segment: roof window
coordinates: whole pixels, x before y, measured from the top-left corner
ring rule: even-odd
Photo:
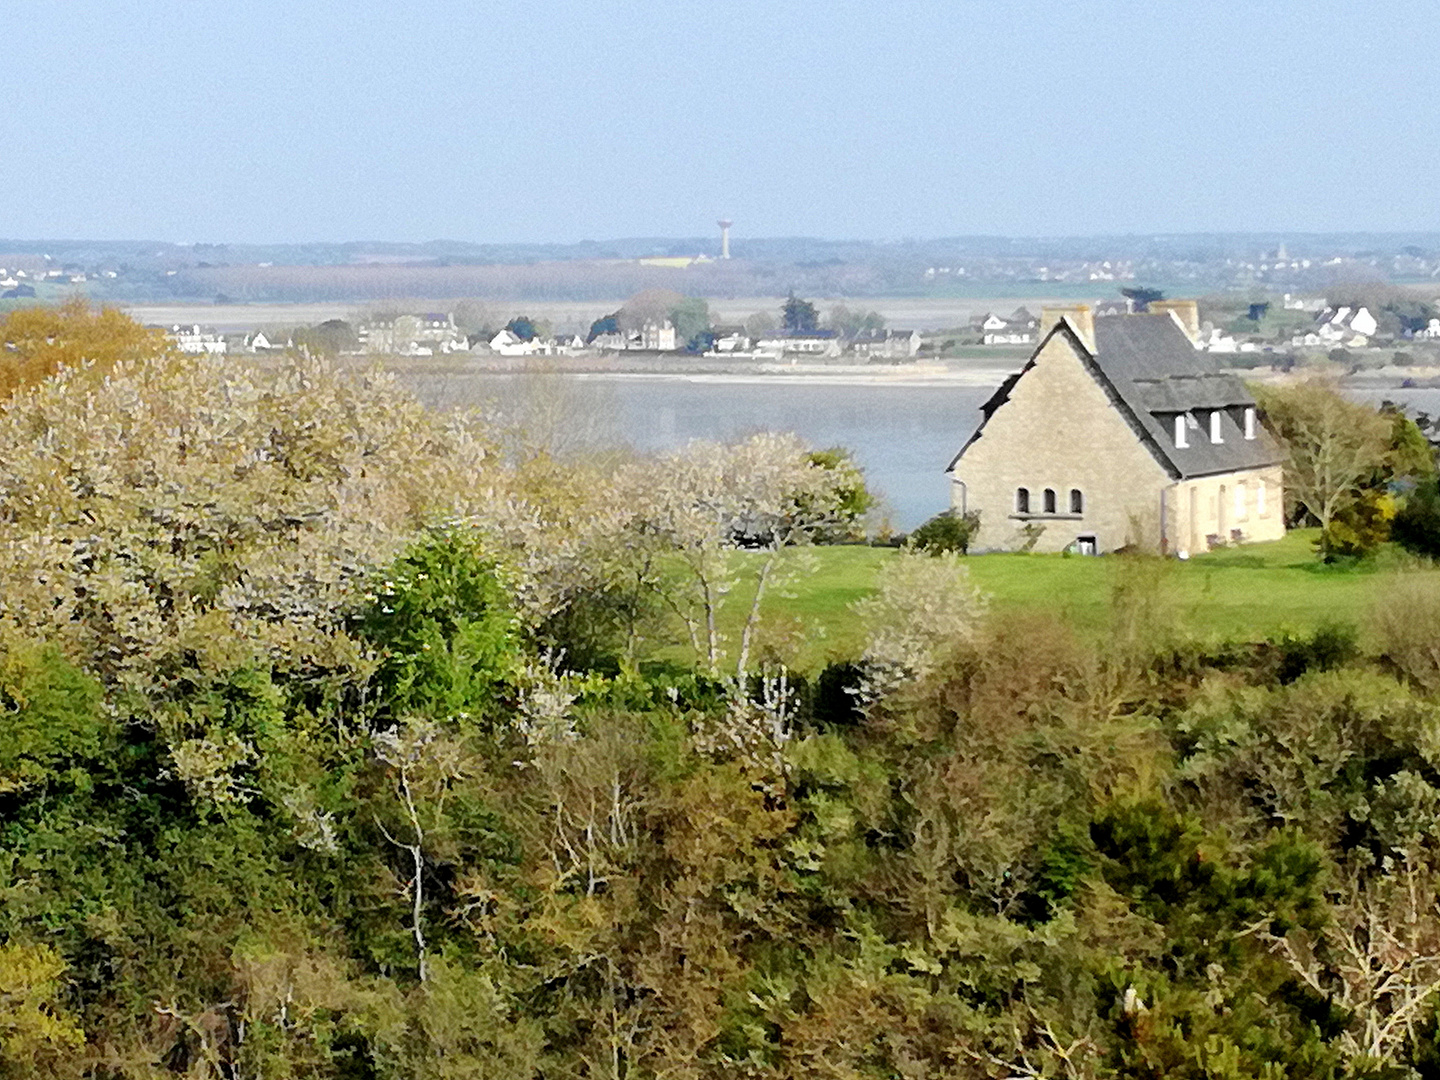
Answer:
[[[1244,439],[1252,441],[1257,438],[1257,419],[1255,407],[1250,406],[1245,408],[1244,413]]]
[[[1184,414],[1177,414],[1174,420],[1174,443],[1176,448],[1186,448],[1189,446],[1187,434],[1187,416]]]
[[[1222,423],[1223,411],[1218,409],[1210,412],[1209,425],[1210,443],[1217,444],[1223,443]]]

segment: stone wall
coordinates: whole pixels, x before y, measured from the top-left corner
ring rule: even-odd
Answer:
[[[1212,537],[1226,543],[1234,542],[1233,532],[1239,530],[1241,542],[1279,539],[1284,536],[1282,471],[1278,465],[1266,468],[1230,473],[1182,481],[1173,485],[1166,494],[1168,548],[1173,552],[1193,554],[1207,551]]]
[[[1034,359],[1035,366],[1015,383],[1008,400],[999,407],[957,464],[952,477],[952,505],[958,510],[979,510],[981,525],[971,550],[1013,550],[1026,545],[1026,525],[1043,529],[1033,550],[1059,552],[1082,536],[1094,536],[1099,551],[1109,551],[1133,543],[1159,547],[1162,493],[1172,480],[1076,352],[1069,336],[1053,334]],[[1016,490],[1023,486],[1030,491],[1031,514],[1019,515],[1016,509]],[[1083,513],[1068,514],[1071,488],[1083,495]],[[1045,488],[1056,492],[1057,514],[1043,513]]]

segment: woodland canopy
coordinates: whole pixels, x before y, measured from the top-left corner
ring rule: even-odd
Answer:
[[[990,613],[957,554],[897,553],[873,595],[855,606],[867,645],[807,681],[784,668],[785,636],[751,609],[727,642],[718,616],[743,572],[763,595],[806,571],[806,548],[846,538],[864,509],[863,479],[846,457],[773,435],[650,458],[558,459],[475,418],[428,413],[381,375],[349,376],[299,357],[267,372],[172,353],[151,350],[19,380],[0,426],[0,1075],[115,1078],[950,1077],[1394,1077],[1437,1073],[1436,989],[1440,987],[1440,593],[1417,575],[1363,651],[1343,627],[1276,641],[1198,645],[1166,631],[1155,560],[1118,556],[1113,626],[1103,640],[1079,639],[1060,619]],[[688,668],[646,659],[678,639],[700,659]]]

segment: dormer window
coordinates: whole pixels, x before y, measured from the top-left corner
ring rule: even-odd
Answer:
[[[1245,407],[1244,414],[1244,439],[1252,441],[1257,438],[1257,419],[1255,407]]]
[[[1223,443],[1223,436],[1221,427],[1223,414],[1223,410],[1213,410],[1210,414],[1209,422],[1210,432],[1210,440],[1212,444],[1218,444]]]
[[[1187,448],[1189,444],[1187,436],[1187,418],[1185,414],[1178,414],[1174,419],[1174,442],[1176,448]]]

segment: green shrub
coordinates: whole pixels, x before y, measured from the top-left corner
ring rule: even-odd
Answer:
[[[1440,557],[1440,479],[1432,477],[1417,485],[1409,495],[1391,523],[1390,537],[1411,553],[1430,558]]]
[[[381,651],[376,680],[382,695],[381,708],[394,715],[412,711],[440,717],[484,711],[495,702],[497,691],[518,671],[521,655],[518,622],[505,589],[497,578],[494,563],[484,555],[475,539],[457,531],[444,531],[413,547],[374,581],[369,605],[356,620],[355,631]]]
[[[1341,667],[1355,659],[1359,655],[1357,629],[1353,626],[1327,623],[1317,628],[1309,637],[1286,635],[1276,644],[1281,657],[1276,679],[1282,684],[1291,683],[1307,672],[1312,670],[1329,671]]]
[[[947,511],[933,517],[911,533],[909,539],[910,546],[933,555],[938,555],[949,552],[968,553],[969,545],[979,526],[979,514],[976,510],[958,516],[952,511]]]

